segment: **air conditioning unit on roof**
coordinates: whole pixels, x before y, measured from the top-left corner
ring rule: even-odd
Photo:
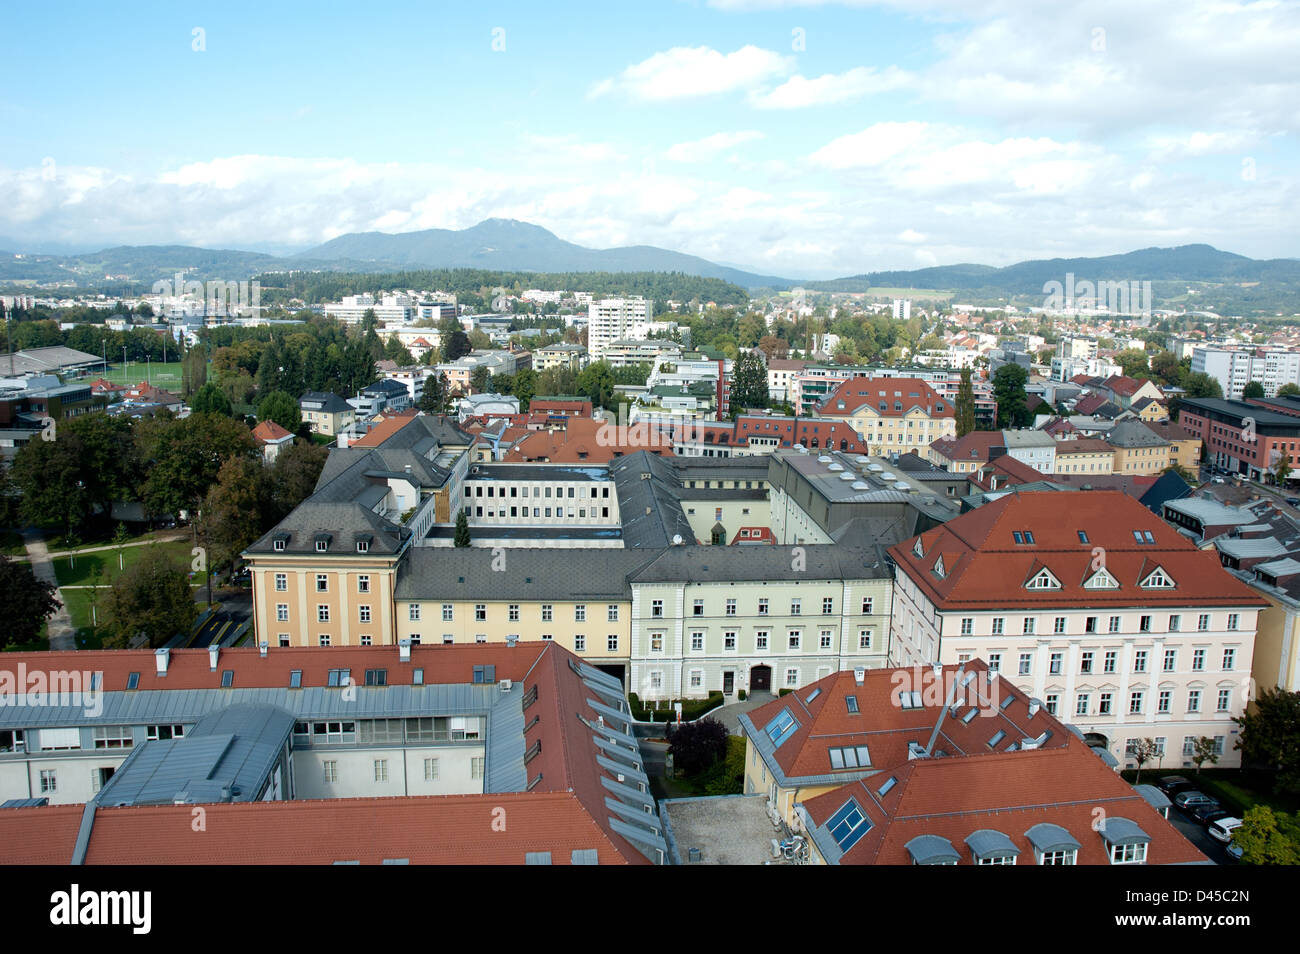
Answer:
[[[506,679],[498,681],[499,689],[504,692],[511,691],[513,684],[512,680]]]

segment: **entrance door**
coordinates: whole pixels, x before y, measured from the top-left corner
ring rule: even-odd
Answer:
[[[723,683],[723,691],[725,695],[731,695],[734,691],[735,675],[734,671],[726,671],[723,674],[724,685]]]
[[[771,667],[766,665],[758,665],[751,668],[749,680],[750,689],[754,691],[770,691],[771,685]]]

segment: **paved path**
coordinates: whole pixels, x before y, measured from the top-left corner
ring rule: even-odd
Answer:
[[[192,535],[188,532],[180,532],[174,535],[162,536],[146,540],[139,540],[125,543],[120,545],[116,544],[109,544],[86,547],[69,550],[60,550],[53,553],[51,558],[59,558],[103,551],[116,550],[120,547],[136,547],[165,542],[173,542],[190,539]]]
[[[775,696],[771,692],[759,690],[749,693],[746,700],[733,702],[722,707],[711,711],[708,715],[723,723],[731,735],[741,735],[739,716],[771,701]]]
[[[62,603],[62,598],[58,591],[58,584],[45,541],[39,531],[30,528],[23,531],[24,542],[33,572],[37,579],[45,581],[56,587],[55,597]],[[75,632],[68,612],[65,606],[61,605],[48,620],[47,629],[50,650],[75,650]]]

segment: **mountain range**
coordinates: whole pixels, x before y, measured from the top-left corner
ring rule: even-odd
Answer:
[[[123,246],[74,255],[0,253],[0,282],[68,282],[80,287],[109,288],[130,283],[149,285],[185,270],[187,279],[241,280],[261,273],[306,270],[377,273],[412,269],[469,268],[510,272],[675,272],[720,279],[747,289],[785,290],[800,284],[795,280],[751,272],[675,251],[644,245],[595,250],[566,241],[540,226],[515,220],[492,218],[464,230],[434,229],[396,234],[369,232],[347,234],[292,256],[183,246]],[[1002,267],[960,264],[901,271],[870,272],[839,279],[803,282],[803,287],[817,291],[865,292],[871,289],[927,289],[992,300],[1042,295],[1047,281],[1063,282],[1070,272],[1080,281],[1153,281],[1157,298],[1172,301],[1204,293],[1204,302],[1230,306],[1244,299],[1258,312],[1300,311],[1300,259],[1256,260],[1200,244],[1168,248],[1150,248],[1104,257],[1033,260]]]

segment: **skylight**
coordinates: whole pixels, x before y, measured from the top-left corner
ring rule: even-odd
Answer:
[[[896,777],[892,776],[878,789],[878,796],[884,797],[897,783]]]
[[[1080,543],[1086,544],[1090,542],[1086,531],[1082,530],[1078,530],[1077,532]]]
[[[832,769],[857,768],[865,768],[871,766],[868,746],[860,746],[836,747],[829,749],[829,756]]]
[[[138,688],[140,673],[138,672],[131,672],[128,677],[127,686],[127,690],[133,690]]]
[[[858,701],[855,695],[846,695],[846,706],[849,714],[858,714],[859,710]]]
[[[871,829],[872,824],[859,807],[855,800],[851,799],[843,806],[827,821],[826,828],[842,852],[847,852]]]
[[[798,729],[798,725],[788,708],[784,709],[765,726],[765,731],[772,742],[774,748],[778,748],[785,741]]]
[[[995,748],[1006,736],[1006,731],[998,730],[992,737],[987,744],[991,748]]]

